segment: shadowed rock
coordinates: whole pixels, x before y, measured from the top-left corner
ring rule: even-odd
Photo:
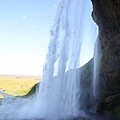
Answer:
[[[102,82],[105,88],[104,93],[104,95],[106,99],[112,96],[120,94],[120,0],[91,0],[93,4],[93,9],[92,16],[99,28],[99,34],[98,38],[101,44],[101,53],[102,55],[100,69],[100,79]],[[116,107],[115,100],[114,98],[114,105],[112,101],[113,106],[110,111],[114,110],[115,105]],[[107,105],[108,105],[106,102],[106,107],[104,107],[108,112],[109,110],[108,108],[107,110]],[[118,102],[116,101],[118,107],[120,105],[120,101]],[[120,115],[120,112],[119,113]]]

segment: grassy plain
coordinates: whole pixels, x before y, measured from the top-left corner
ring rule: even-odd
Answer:
[[[35,84],[39,82],[40,82],[41,78],[39,77],[35,77],[21,76],[0,76],[0,89],[5,90],[5,92],[11,95],[16,96],[22,96],[29,92],[30,90],[34,85]],[[2,95],[0,95],[0,98],[2,98]]]

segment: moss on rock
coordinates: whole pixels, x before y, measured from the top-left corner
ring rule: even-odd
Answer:
[[[34,95],[37,91],[40,83],[36,83],[38,84],[35,84],[27,94],[22,97],[28,97]]]
[[[118,95],[113,95],[108,97],[104,99],[104,101],[102,105],[102,109],[106,111],[110,111],[109,112],[120,117],[120,94],[116,94]]]

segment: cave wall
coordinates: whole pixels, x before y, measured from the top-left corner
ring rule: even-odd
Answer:
[[[100,76],[99,78],[102,84],[101,84],[102,86],[104,98],[102,102],[101,103],[101,109],[105,111],[109,112],[115,115],[120,117],[120,0],[91,0],[93,5],[93,10],[92,15],[93,19],[96,23],[98,25],[99,33],[98,39],[101,44],[101,52],[102,56],[100,66]]]
[[[98,37],[101,44],[101,53],[102,55],[100,67],[100,80],[104,81],[105,88],[104,95],[106,97],[110,97],[114,95],[120,95],[120,0],[91,0],[93,5],[93,10],[92,15],[93,19],[96,23],[98,25],[99,31],[99,35]],[[114,100],[114,101],[112,104],[111,109],[114,109],[116,101],[119,104],[117,104],[120,108],[120,101],[116,100]],[[109,107],[111,103],[109,101]],[[107,108],[106,106],[105,108]],[[120,115],[120,112],[119,113]]]

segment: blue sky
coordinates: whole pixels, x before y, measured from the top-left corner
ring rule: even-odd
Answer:
[[[45,60],[47,49],[48,44],[50,37],[49,30],[53,23],[55,14],[56,12],[56,6],[59,1],[60,0],[0,0],[0,74],[24,75],[41,75],[42,73],[42,67]]]

